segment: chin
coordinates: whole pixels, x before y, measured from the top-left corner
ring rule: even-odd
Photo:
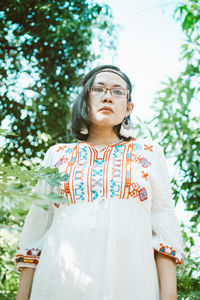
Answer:
[[[92,122],[93,126],[104,127],[113,127],[119,124],[120,123],[112,122],[109,120],[104,119],[102,120],[98,120],[97,122],[97,120],[94,122]]]

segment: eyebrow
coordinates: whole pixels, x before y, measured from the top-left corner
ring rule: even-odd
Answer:
[[[126,88],[119,84],[114,84],[113,87],[120,87],[124,89],[126,89]],[[95,84],[104,85],[106,84],[102,82],[95,82]]]

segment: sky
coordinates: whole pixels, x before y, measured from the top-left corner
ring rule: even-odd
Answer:
[[[112,9],[114,19],[114,23],[119,24],[121,28],[118,35],[118,44],[116,54],[114,57],[107,54],[102,57],[102,63],[109,63],[114,64],[121,68],[128,75],[135,86],[133,93],[133,100],[135,105],[135,109],[133,113],[141,118],[147,119],[151,117],[149,109],[152,103],[155,91],[162,89],[161,82],[166,80],[168,76],[176,77],[180,72],[184,65],[180,61],[180,49],[185,37],[182,31],[179,23],[177,23],[173,17],[173,13],[178,1],[162,0],[107,0],[106,2]]]
[[[113,64],[117,66],[127,74],[135,86],[133,92],[132,98],[135,106],[132,115],[133,123],[135,116],[139,116],[141,120],[150,120],[154,114],[150,108],[153,101],[155,92],[162,88],[162,81],[166,81],[168,77],[176,78],[184,67],[184,63],[180,61],[181,46],[184,42],[185,36],[181,29],[180,23],[177,22],[173,16],[174,11],[178,4],[178,1],[162,0],[106,0],[106,4],[110,6],[112,10],[114,19],[114,23],[119,24],[121,29],[118,35],[118,42],[116,54],[113,56],[105,52],[101,60],[101,64]],[[179,220],[185,222],[189,221],[191,214],[184,211],[184,205],[182,201],[179,201],[176,210]],[[167,163],[171,179],[177,170],[173,167],[173,159]],[[97,2],[102,3],[100,0]]]

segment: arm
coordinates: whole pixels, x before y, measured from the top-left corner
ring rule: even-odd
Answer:
[[[33,277],[34,275],[35,269],[31,268],[27,268],[26,267],[22,268],[19,285],[19,287],[17,295],[16,300],[28,300],[30,295],[32,284]]]
[[[38,264],[43,247],[44,237],[51,224],[53,216],[53,207],[51,202],[47,196],[54,190],[47,182],[41,179],[35,188],[35,192],[41,197],[41,199],[36,200],[32,205],[26,218],[17,249],[16,256],[16,266],[19,272],[21,273],[18,292],[16,300],[27,300],[29,299],[32,286],[32,282],[35,270]],[[42,166],[46,167],[48,166],[53,167],[51,153],[50,148],[46,154]],[[48,206],[48,209],[43,209],[42,205]]]
[[[149,175],[152,189],[152,205],[151,209],[152,227],[152,231],[153,247],[155,251],[155,258],[160,286],[161,300],[177,300],[176,273],[176,264],[183,264],[183,245],[179,223],[175,213],[174,205],[172,199],[171,185],[166,164],[166,160],[161,147],[155,144],[154,152],[153,152],[150,176]]]
[[[155,256],[159,280],[160,288],[160,292],[161,300],[177,300],[177,291],[176,270],[176,263],[174,258],[171,258],[156,251]]]

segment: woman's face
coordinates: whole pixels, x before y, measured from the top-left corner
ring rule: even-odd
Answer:
[[[126,94],[122,96],[117,96],[109,90],[107,90],[105,94],[97,94],[90,91],[89,94],[89,114],[90,118],[91,126],[114,126],[120,124],[124,119],[124,118],[130,114],[133,108],[133,103],[127,102],[128,96]],[[127,85],[125,81],[121,77],[116,74],[109,72],[103,72],[96,75],[94,82],[92,87],[98,88],[112,88],[127,89]]]

